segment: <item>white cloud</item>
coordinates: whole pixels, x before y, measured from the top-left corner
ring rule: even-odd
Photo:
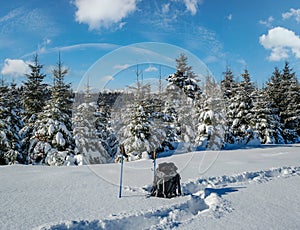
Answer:
[[[121,46],[117,45],[108,43],[84,43],[80,44],[72,45],[68,46],[52,48],[50,51],[54,51],[56,52],[60,50],[61,51],[67,51],[83,49],[82,50],[89,48],[96,48],[105,50],[109,50],[118,48]]]
[[[170,10],[170,3],[166,4],[163,4],[162,7],[162,13],[165,14],[169,12]]]
[[[51,16],[45,10],[37,8],[28,9],[24,7],[19,7],[9,12],[4,16],[0,18],[0,34],[9,37],[13,40],[15,35],[16,31],[25,35],[34,33],[35,37],[45,37],[51,35],[51,37],[55,36],[60,33],[59,26],[53,21]]]
[[[282,18],[284,19],[288,19],[292,17],[294,17],[297,22],[299,23],[300,21],[300,9],[295,9],[291,8],[290,11],[287,12],[282,14]]]
[[[93,49],[91,48],[106,50],[111,50],[119,48],[120,46],[115,44],[105,43],[81,43],[83,44],[78,44],[67,46],[50,48],[43,46],[38,47],[38,53],[40,54],[51,53],[55,52],[64,51],[68,52],[69,51],[80,50]],[[22,56],[22,58],[26,58],[36,54],[37,51],[33,51]]]
[[[259,21],[259,24],[264,25],[268,27],[272,27],[272,23],[274,20],[274,19],[271,15],[266,21],[262,20]]]
[[[192,23],[190,19],[183,19],[186,15],[190,14],[193,16],[197,14],[199,6],[203,3],[204,0],[183,0],[153,1],[137,0],[139,1],[143,1],[144,5],[143,6],[143,23],[152,25],[156,27],[161,27],[163,32],[170,31],[175,32],[175,31],[179,24],[184,24],[184,23],[188,24]],[[154,31],[150,31],[148,36],[155,37],[150,35]],[[160,40],[157,37],[153,40]],[[164,2],[160,4],[156,2]]]
[[[228,20],[231,21],[233,17],[232,13],[231,15],[230,13],[227,17]]]
[[[47,51],[47,46],[52,42],[51,39],[47,38],[44,38],[42,44],[39,44],[38,47],[38,53],[46,53]]]
[[[4,16],[0,18],[0,23],[8,21],[13,19],[21,14],[22,14],[22,10],[21,8],[17,8],[11,11],[7,14]]]
[[[44,42],[45,45],[47,45],[51,43],[52,42],[51,39],[47,38],[45,38],[43,42]]]
[[[131,66],[129,64],[125,64],[121,65],[122,64],[118,64],[116,65],[112,68],[122,70],[129,68]]]
[[[6,58],[5,61],[4,65],[1,71],[1,74],[6,75],[10,75],[15,77],[24,76],[24,74],[29,73],[30,70],[28,66],[28,63],[26,63],[22,60],[18,59],[12,59]]]
[[[202,4],[203,1],[201,0],[184,0],[185,5],[187,10],[193,15],[195,15],[197,12],[198,4]]]
[[[75,0],[74,3],[77,8],[76,15],[76,21],[80,23],[85,23],[89,25],[89,29],[91,30],[95,29],[108,28],[114,24],[118,23],[122,23],[122,19],[127,17],[128,15],[136,10],[136,6],[137,0],[113,0],[115,1],[109,0]]]
[[[270,50],[271,50],[271,53],[268,59],[271,61],[279,61],[285,59],[289,57],[289,53],[292,52],[295,56],[296,58],[300,58],[300,37],[297,35],[292,31],[282,27],[277,27],[269,30],[267,35],[263,34],[259,39],[260,43],[265,49]]]
[[[118,29],[122,29],[127,23],[126,22],[123,22],[119,23]]]
[[[218,61],[219,60],[218,57],[217,57],[213,55],[210,55],[206,57],[203,61],[206,63],[213,63]]]
[[[287,48],[283,47],[278,46],[280,47],[275,47],[273,48],[271,53],[268,59],[271,61],[278,61],[286,59],[289,57],[288,50]]]
[[[242,65],[244,69],[245,68],[247,67],[247,63],[246,60],[245,60],[242,58],[235,60],[238,61],[236,62]]]
[[[143,71],[148,72],[156,72],[159,70],[157,68],[153,66],[150,66]]]
[[[110,75],[107,75],[103,77],[102,76],[101,81],[107,82],[108,81],[114,80],[114,77]]]

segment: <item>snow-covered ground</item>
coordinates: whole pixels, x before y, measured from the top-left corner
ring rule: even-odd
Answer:
[[[228,150],[219,152],[215,151],[206,151],[175,155],[157,159],[158,163],[163,162],[174,162],[178,168],[182,178],[181,182],[184,195],[180,197],[169,199],[146,197],[153,179],[152,160],[147,160],[125,163],[124,168],[123,194],[122,199],[118,198],[120,164],[113,164],[73,167],[54,167],[17,165],[0,167],[0,223],[1,229],[171,229],[175,228],[182,229],[300,229],[300,144],[291,146],[263,146],[259,148]]]

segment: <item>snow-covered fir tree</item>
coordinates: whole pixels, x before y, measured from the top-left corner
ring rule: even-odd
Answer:
[[[166,141],[169,145],[173,145],[174,147],[175,142],[180,142],[181,140],[180,136],[181,134],[181,125],[179,122],[179,108],[181,104],[181,100],[184,96],[184,94],[181,88],[171,82],[169,82],[166,88],[166,93],[163,98],[164,102],[162,113],[163,113],[162,120],[165,122],[166,126],[166,134],[167,136]]]
[[[266,100],[269,102],[271,114],[273,115],[274,119],[274,124],[273,122],[274,127],[273,129],[275,133],[274,139],[276,144],[284,144],[285,142],[282,131],[283,129],[283,125],[281,121],[280,115],[281,111],[281,104],[284,99],[281,90],[281,76],[282,76],[280,71],[276,66],[271,77],[267,83],[267,85],[264,90],[266,95],[265,101]]]
[[[221,81],[221,89],[222,91],[227,104],[228,106],[230,100],[235,94],[236,83],[234,77],[233,73],[228,65],[225,72],[223,72],[224,78],[225,79]]]
[[[189,78],[188,75],[184,75],[184,73],[178,70],[177,69],[176,73],[170,75],[167,79],[170,83],[176,86],[180,89],[185,93],[187,97],[191,98],[193,100],[201,94],[201,91],[198,85],[196,80],[192,78]]]
[[[26,73],[27,81],[23,83],[22,92],[22,98],[24,110],[23,120],[24,122],[24,127],[20,130],[20,134],[22,139],[22,148],[23,154],[26,160],[27,161],[31,161],[28,155],[32,140],[37,129],[36,124],[37,115],[42,111],[44,106],[45,106],[47,97],[46,92],[47,85],[43,83],[43,81],[46,75],[42,73],[43,65],[39,64],[38,55],[36,54],[33,59],[33,63],[28,65],[31,71],[28,75]]]
[[[11,131],[13,135],[10,141],[10,148],[7,154],[9,158],[9,163],[16,163],[14,162],[22,163],[24,160],[21,148],[21,141],[20,130],[23,128],[24,124],[21,117],[23,112],[21,97],[21,93],[19,89],[17,87],[15,83],[11,83],[9,90],[8,97],[9,101],[8,103],[9,115],[7,118],[9,121],[11,129]]]
[[[253,94],[255,91],[255,85],[251,82],[250,75],[246,68],[242,74],[241,73],[242,81],[237,83],[236,94],[233,100],[236,102],[230,105],[230,107],[232,110],[232,116],[233,122],[232,127],[232,132],[236,141],[236,143],[241,144],[259,144],[260,142],[257,134],[251,125],[251,121],[253,116],[252,110],[253,106]]]
[[[160,90],[158,94],[154,94],[153,93],[152,98],[148,98],[145,102],[147,105],[145,109],[146,113],[150,114],[150,115],[154,121],[154,123],[162,129],[164,130],[166,136],[164,140],[162,140],[162,148],[158,148],[156,151],[157,155],[158,154],[163,151],[175,150],[174,149],[174,144],[178,141],[177,136],[179,133],[180,129],[178,124],[176,125],[175,121],[177,121],[177,116],[174,107],[170,106],[169,107],[170,103],[166,97],[166,95],[162,95],[164,94]]]
[[[10,146],[10,139],[11,139],[13,135],[10,124],[9,120],[7,119],[9,115],[8,102],[9,101],[8,97],[8,93],[9,89],[8,88],[4,83],[3,79],[2,79],[0,87],[0,165],[8,164],[9,163],[9,159],[7,155],[8,150],[9,152]]]
[[[197,76],[193,71],[191,66],[188,66],[187,57],[182,53],[176,60],[176,73],[169,75],[167,79],[168,83],[167,88],[168,101],[168,106],[171,110],[173,115],[173,123],[167,127],[172,127],[173,129],[169,129],[168,133],[175,134],[176,141],[186,143],[188,150],[191,151],[194,149],[195,140],[196,136],[196,126],[195,121],[193,118],[196,112],[194,104],[200,98],[202,93]]]
[[[35,122],[36,126],[36,131],[31,139],[31,144],[29,150],[29,154],[30,163],[44,163],[50,165],[61,165],[65,164],[67,158],[71,158],[74,144],[73,143],[71,117],[72,112],[71,108],[72,96],[70,85],[65,83],[64,79],[69,70],[63,67],[59,54],[59,59],[56,67],[52,71],[54,81],[51,90],[51,98],[44,107],[42,112],[39,113]]]
[[[178,123],[178,116],[174,106],[173,105],[172,101],[170,101],[166,100],[163,106],[162,115],[162,121],[164,122],[165,126],[166,138],[164,141],[164,145],[169,149],[174,149],[174,144],[179,141],[180,131],[180,126]]]
[[[23,125],[21,117],[22,110],[21,105],[21,101],[18,90],[15,83],[11,83],[10,88],[5,84],[3,78],[0,86],[0,164],[5,164],[22,163],[23,159],[21,151],[21,140],[19,135],[19,131]]]
[[[51,89],[51,103],[53,103],[53,107],[55,108],[53,112],[53,117],[57,119],[60,119],[65,125],[68,130],[72,130],[72,122],[70,118],[72,117],[72,112],[74,97],[73,92],[71,86],[71,84],[65,82],[65,77],[68,73],[68,69],[64,67],[59,54],[58,62],[56,67],[52,70],[53,80],[53,85]]]
[[[201,149],[205,149],[218,150],[222,149],[224,144],[225,126],[224,113],[223,115],[224,106],[224,102],[222,93],[219,86],[216,82],[211,76],[207,76],[206,79],[202,96],[195,104],[197,111],[194,119],[198,120],[197,129],[196,146]]]
[[[136,73],[137,81],[136,86],[131,86],[129,89],[130,93],[123,95],[123,106],[113,117],[120,117],[114,121],[114,129],[117,133],[117,136],[119,143],[124,145],[126,153],[128,156],[128,160],[137,160],[143,158],[148,158],[150,153],[162,147],[162,143],[166,138],[166,134],[160,121],[155,114],[159,111],[153,111],[156,106],[150,104],[156,100],[150,100],[150,85],[144,84],[139,79],[139,72]]]
[[[42,73],[43,66],[39,62],[38,55],[36,54],[33,58],[33,63],[29,64],[28,65],[31,71],[28,75],[26,73],[27,81],[23,83],[24,85],[22,89],[23,91],[23,97],[24,115],[24,119],[25,123],[29,122],[30,121],[35,120],[37,114],[42,111],[44,106],[46,103],[46,87],[47,85],[43,83],[43,81],[46,75]]]
[[[192,66],[189,66],[188,63],[188,57],[184,54],[182,53],[175,59],[176,63],[176,68],[177,70],[190,78],[195,79],[197,78],[197,76],[193,71],[193,70]]]
[[[121,93],[108,93],[104,92],[99,94],[98,103],[98,108],[96,112],[96,119],[95,123],[96,123],[97,134],[99,137],[101,141],[102,145],[110,156],[112,158],[114,158],[118,151],[118,142],[116,137],[112,129],[111,124],[111,111],[114,104],[117,98],[120,94]]]
[[[91,97],[89,82],[85,94],[85,102],[77,106],[73,118],[73,133],[75,141],[75,154],[76,164],[82,165],[83,164],[96,164],[109,163],[113,160],[112,158],[102,144],[101,140],[98,135],[98,132],[96,126],[96,115],[98,108],[97,101],[96,97],[94,101]]]
[[[189,98],[184,97],[176,110],[178,115],[177,122],[180,128],[180,132],[179,141],[183,144],[186,151],[194,151],[196,146],[195,141],[197,133],[197,129],[196,128],[197,124],[196,120],[193,119],[196,113],[195,105],[194,101],[190,102]]]
[[[282,76],[281,89],[280,93],[282,94],[281,109],[280,115],[283,126],[283,133],[286,143],[293,143],[300,142],[299,125],[300,127],[300,86],[295,73],[290,67],[288,62],[286,62],[284,67],[282,71]]]
[[[143,101],[135,100],[132,104],[128,104],[125,111],[123,111],[122,123],[118,137],[120,143],[124,145],[126,153],[129,156],[128,161],[135,160],[144,158],[148,158],[150,153],[161,147],[162,143],[166,136],[165,131],[161,128],[156,126],[153,119],[150,114],[145,112],[146,105]]]
[[[229,67],[227,65],[225,73],[224,71],[223,73],[224,77],[224,80],[222,80],[220,85],[222,90],[225,103],[225,117],[226,121],[225,126],[225,142],[228,143],[233,144],[235,141],[231,128],[233,124],[233,113],[232,109],[237,106],[234,98],[236,94],[237,82],[235,81],[233,73]]]
[[[266,89],[267,94],[273,107],[273,112],[281,119],[276,125],[278,131],[278,135],[283,137],[286,143],[292,143],[299,142],[299,92],[299,83],[297,79],[295,74],[289,66],[289,63],[286,62],[282,72],[276,67],[270,80],[268,81]],[[281,138],[278,139],[281,140]]]
[[[199,83],[197,79],[197,75],[193,72],[192,67],[193,66],[188,66],[187,60],[187,56],[183,55],[185,54],[180,54],[180,55],[176,60],[176,71],[175,73],[170,75],[167,79],[168,82],[173,85],[179,87],[186,95],[188,97],[194,100],[196,98],[201,94],[201,90],[199,86]]]
[[[225,139],[227,143],[232,144],[259,144],[259,139],[257,134],[253,128],[251,124],[253,103],[252,100],[252,95],[255,90],[254,84],[251,81],[249,73],[247,69],[241,74],[242,80],[241,82],[235,82],[231,71],[228,67],[225,73],[224,72],[225,78],[221,83],[221,85],[226,103],[226,132]]]
[[[251,80],[250,75],[247,69],[246,68],[242,74],[241,73],[242,80],[239,84],[238,90],[239,98],[240,98],[242,102],[240,106],[240,110],[239,114],[240,118],[240,125],[239,126],[241,127],[240,131],[241,139],[244,139],[245,143],[248,144],[260,144],[260,141],[258,137],[258,133],[254,130],[251,124],[251,120],[253,116],[253,103],[254,93],[256,88],[254,84]],[[244,103],[244,108],[242,108]]]
[[[284,144],[284,139],[281,134],[280,123],[280,118],[277,113],[275,108],[267,93],[265,86],[264,88],[260,89],[256,89],[255,93],[252,94],[253,102],[253,106],[252,111],[253,115],[250,122],[255,132],[257,133],[261,143],[264,144],[279,144],[277,143]]]

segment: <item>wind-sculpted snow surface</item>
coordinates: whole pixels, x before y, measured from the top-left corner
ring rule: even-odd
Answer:
[[[196,181],[192,181],[187,183],[183,186],[183,192],[188,194],[196,192],[206,187],[212,187],[227,186],[231,184],[236,184],[257,183],[261,183],[266,182],[275,178],[283,177],[296,176],[300,176],[300,167],[282,167],[278,168],[272,168],[267,170],[263,170],[255,172],[243,172],[243,173],[231,176],[227,176],[211,177],[207,179],[200,179]]]
[[[288,178],[296,176],[300,176],[300,167],[281,167],[264,170],[251,172],[245,172],[230,176],[223,175],[223,176],[204,178],[187,182],[182,184],[183,196],[172,199],[177,199],[178,203],[158,208],[141,211],[136,211],[120,213],[116,215],[112,215],[105,219],[89,221],[88,220],[74,221],[68,221],[66,222],[41,226],[37,229],[56,229],[60,230],[69,229],[170,229],[183,227],[187,224],[198,218],[204,217],[211,218],[221,218],[231,213],[235,208],[229,200],[225,199],[226,194],[238,192],[243,189],[247,189],[247,185],[255,183],[256,184],[264,183],[281,178]],[[145,196],[149,190],[150,186],[138,189],[136,188],[126,187],[125,189],[133,193],[144,191]],[[162,199],[152,197],[149,199]]]
[[[164,208],[147,210],[143,212],[136,212],[128,214],[122,213],[118,215],[110,216],[109,218],[102,220],[84,221],[86,220],[78,221],[71,221],[50,226],[42,226],[37,229],[48,229],[52,230],[57,229],[61,230],[66,229],[142,229],[173,229],[185,223],[191,222],[194,219],[199,215],[212,215],[217,218],[232,210],[230,203],[215,193],[208,194],[206,198],[204,191],[201,191],[197,194],[187,196],[187,200],[183,198],[181,203]]]

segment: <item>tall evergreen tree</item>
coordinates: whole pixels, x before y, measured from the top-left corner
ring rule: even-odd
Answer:
[[[252,109],[253,115],[251,119],[251,125],[256,133],[258,133],[258,135],[262,144],[283,144],[284,140],[281,134],[280,123],[280,118],[275,107],[272,103],[266,90],[266,88],[259,90],[257,89],[253,95],[252,93],[253,101],[253,107]]]
[[[179,122],[179,118],[180,114],[179,113],[180,107],[182,103],[181,101],[184,97],[184,94],[181,88],[176,85],[172,82],[169,82],[166,89],[166,93],[163,97],[164,103],[162,111],[163,114],[162,119],[165,122],[166,126],[166,136],[167,134],[166,141],[165,139],[167,145],[175,147],[174,146],[174,144],[181,141],[180,134],[181,136],[181,125]]]
[[[18,91],[15,84],[12,83],[10,87],[5,84],[3,78],[0,86],[0,164],[11,164],[23,161],[20,146],[21,142],[20,140],[19,131],[23,124],[20,116],[21,114],[21,107],[20,98],[18,95]]]
[[[118,149],[118,142],[116,137],[112,129],[111,124],[111,114],[112,108],[117,98],[120,94],[118,93],[105,93],[105,92],[99,94],[98,103],[98,108],[96,114],[96,119],[95,123],[96,123],[97,134],[99,137],[101,141],[102,145],[110,156],[114,158],[117,153]]]
[[[43,108],[46,103],[46,87],[47,85],[43,83],[43,81],[46,75],[42,73],[43,65],[40,64],[38,59],[38,55],[36,54],[33,58],[33,63],[28,65],[31,71],[31,73],[30,74],[26,74],[27,80],[27,82],[24,82],[23,93],[23,105],[25,110],[24,112],[25,116],[24,119],[25,123],[29,122],[30,121],[35,120],[37,114],[42,111]]]
[[[154,119],[150,114],[145,111],[147,105],[144,100],[139,100],[135,99],[133,103],[129,104],[125,107],[126,111],[122,111],[123,115],[120,125],[120,131],[118,135],[119,142],[124,145],[126,152],[129,156],[129,160],[137,160],[148,156],[149,154],[162,146],[162,143],[165,138],[165,132],[162,127],[157,127],[154,121]]]
[[[224,80],[221,81],[221,89],[223,93],[225,100],[229,103],[230,99],[234,96],[236,84],[233,73],[229,67],[227,65],[225,73],[224,71],[223,73],[224,77]]]
[[[176,60],[176,72],[168,76],[167,81],[169,82],[167,86],[168,102],[168,106],[171,110],[174,118],[171,125],[168,130],[168,136],[172,133],[177,141],[185,143],[187,148],[191,151],[194,149],[196,134],[196,124],[193,118],[196,112],[195,105],[196,101],[200,98],[202,93],[197,76],[193,71],[191,66],[188,66],[187,57],[182,53]]]
[[[252,100],[252,95],[255,90],[254,84],[251,82],[250,75],[247,69],[241,74],[242,80],[241,82],[235,82],[231,70],[227,68],[226,72],[224,73],[225,79],[221,82],[221,86],[223,90],[224,97],[226,101],[227,106],[226,117],[227,122],[226,135],[226,142],[233,144],[244,144],[255,143],[252,141],[258,142],[258,138],[251,124],[253,103]]]
[[[282,81],[281,86],[282,92],[281,90],[283,100],[281,102],[281,110],[280,115],[283,126],[283,134],[287,143],[291,143],[300,142],[299,128],[300,124],[300,87],[295,73],[290,67],[288,62],[286,62],[282,72]]]
[[[174,105],[173,104],[171,100],[167,100],[167,98],[163,106],[162,113],[162,120],[164,123],[165,124],[166,138],[163,144],[168,147],[166,148],[173,149],[174,147],[174,143],[179,141],[180,131],[180,124],[178,124],[178,115]]]
[[[47,85],[43,83],[43,81],[46,75],[42,73],[43,65],[39,64],[38,55],[36,54],[33,58],[33,63],[28,65],[31,71],[30,74],[26,74],[27,80],[28,81],[24,82],[22,98],[24,110],[24,117],[23,115],[24,127],[20,131],[21,136],[22,140],[22,148],[23,154],[26,158],[26,161],[31,161],[28,155],[29,150],[31,147],[31,143],[37,128],[35,122],[39,113],[42,111],[46,103],[47,95],[47,88],[46,90]]]
[[[0,165],[8,164],[9,163],[9,159],[7,155],[8,150],[9,152],[10,146],[10,139],[11,139],[13,135],[8,118],[9,114],[8,103],[9,102],[8,97],[9,88],[4,84],[4,80],[2,79],[0,87]]]
[[[225,79],[221,81],[221,91],[222,89],[225,105],[225,116],[226,120],[225,127],[225,142],[228,143],[232,144],[235,142],[234,135],[231,128],[233,124],[234,120],[235,112],[237,106],[238,106],[234,98],[236,94],[237,82],[235,81],[233,73],[229,67],[227,65],[225,73],[223,71],[224,78]]]
[[[162,144],[166,137],[165,131],[160,122],[157,118],[158,110],[155,103],[156,100],[152,100],[150,96],[150,85],[144,85],[139,79],[139,74],[137,71],[137,80],[136,87],[130,87],[129,89],[130,93],[126,94],[121,98],[122,102],[117,102],[124,106],[114,114],[115,121],[114,124],[114,129],[116,132],[119,143],[124,145],[126,152],[129,156],[129,160],[135,160],[148,157],[150,153],[162,147]]]
[[[219,150],[223,147],[224,143],[225,128],[224,107],[224,102],[222,93],[220,88],[211,76],[207,76],[206,79],[203,92],[201,99],[197,101],[196,105],[197,113],[194,119],[198,120],[196,143],[199,149],[204,149]]]
[[[22,117],[23,112],[21,96],[21,92],[20,91],[17,87],[15,83],[11,83],[8,96],[9,100],[8,106],[9,110],[9,119],[11,130],[13,134],[13,135],[10,141],[10,150],[8,151],[8,155],[9,155],[11,160],[9,161],[12,163],[17,162],[22,163],[20,162],[24,162],[24,160],[21,148],[21,141],[20,130],[23,128],[24,124],[21,117]]]
[[[267,89],[266,87],[267,93],[272,101],[274,106],[278,106],[276,108],[278,109],[277,114],[279,115],[282,101],[284,100],[283,96],[281,91],[282,91],[281,87],[282,77],[280,70],[276,67],[275,68],[270,79],[267,83]]]
[[[60,52],[59,55],[57,66],[52,71],[53,77],[54,83],[53,81],[53,86],[51,89],[51,101],[52,105],[56,110],[62,112],[58,114],[57,115],[54,111],[53,116],[53,117],[60,120],[65,123],[66,127],[70,130],[72,129],[72,123],[70,118],[72,117],[72,110],[74,98],[73,92],[71,86],[71,84],[67,83],[65,83],[65,77],[68,73],[68,69],[64,67],[62,61],[61,63]]]
[[[255,88],[254,84],[251,80],[251,79],[248,69],[245,69],[243,73],[241,74],[242,80],[241,84],[243,88],[243,91],[247,94],[244,96],[246,96],[245,100],[250,104],[251,104],[251,98],[252,94],[255,90]]]
[[[102,144],[101,140],[97,134],[98,134],[96,127],[96,118],[95,114],[97,110],[97,104],[94,102],[87,102],[83,103],[76,108],[75,114],[73,118],[73,133],[75,141],[75,152],[78,165],[79,164],[98,164],[107,163],[111,162],[112,158],[108,153]]]
[[[52,72],[54,80],[54,84],[51,89],[51,98],[46,106],[44,106],[43,111],[38,114],[36,121],[36,131],[33,136],[29,151],[29,156],[33,164],[34,163],[45,163],[49,165],[62,165],[65,163],[65,159],[72,153],[73,145],[71,115],[72,114],[71,105],[72,97],[70,85],[65,83],[64,80],[65,76],[69,71],[63,67],[59,54],[59,59],[57,65]]]
[[[188,66],[187,60],[187,56],[183,55],[185,54],[180,54],[180,55],[176,60],[176,72],[168,77],[167,80],[169,83],[168,88],[170,88],[176,86],[185,93],[185,95],[193,100],[201,95],[201,90],[199,86],[199,80],[197,79],[197,75],[193,72],[192,67],[193,66]]]
[[[299,83],[297,79],[295,74],[289,66],[289,62],[286,62],[282,72],[276,67],[271,78],[267,84],[266,90],[269,98],[272,103],[273,108],[273,112],[281,119],[277,124],[277,129],[280,134],[284,139],[286,143],[292,143],[300,141],[299,136],[299,101]]]
[[[250,75],[246,68],[242,74],[241,73],[242,78],[243,78],[241,82],[237,83],[236,93],[233,99],[236,102],[229,105],[233,112],[232,115],[233,123],[231,127],[231,130],[234,136],[236,143],[241,144],[257,143],[259,142],[257,134],[253,129],[251,125],[251,121],[253,116],[252,112],[253,104],[252,97],[255,90],[254,84],[251,82]]]
[[[96,101],[93,102],[92,100],[89,83],[88,84],[85,93],[85,102],[78,105],[75,109],[73,119],[73,134],[75,141],[75,153],[76,163],[80,165],[85,164],[95,164],[110,163],[112,160],[112,158],[102,144],[101,139],[98,134],[97,125],[97,112],[98,106]]]
[[[188,65],[188,59],[186,55],[182,53],[175,59],[176,63],[176,69],[184,75],[188,77],[188,78],[195,79],[197,76],[193,71],[191,66]]]
[[[270,108],[271,113],[274,118],[273,129],[275,134],[274,138],[276,144],[283,144],[285,141],[283,135],[283,127],[284,129],[280,116],[280,114],[282,110],[282,103],[284,99],[284,97],[282,93],[281,85],[282,81],[282,76],[281,72],[279,68],[275,67],[271,77],[267,83],[267,85],[265,89],[264,90],[266,94],[266,98],[263,100],[267,100],[269,102]]]

